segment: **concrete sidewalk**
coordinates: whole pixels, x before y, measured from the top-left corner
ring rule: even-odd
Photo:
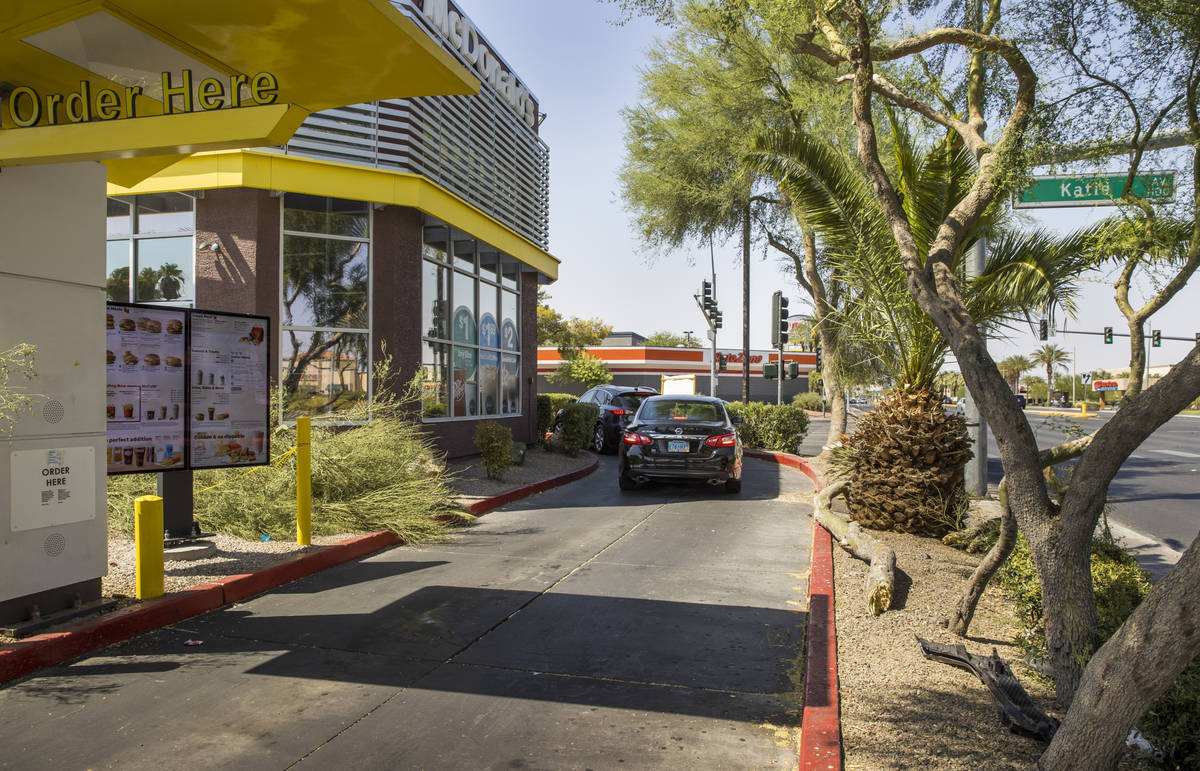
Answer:
[[[300,761],[316,766],[748,767],[796,763],[788,730],[797,728],[811,524],[800,504],[813,487],[801,473],[751,460],[742,496],[724,496],[706,488],[660,487],[623,495],[617,488],[612,459],[602,459],[600,473],[490,514],[447,544],[397,548],[322,572],[229,608],[189,619],[0,690],[0,767],[174,767],[184,763],[209,766],[284,767]]]

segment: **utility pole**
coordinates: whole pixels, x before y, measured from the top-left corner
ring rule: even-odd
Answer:
[[[988,438],[986,421],[980,412],[978,404],[968,390],[964,406],[968,434],[973,446],[973,456],[964,469],[966,492],[972,497],[981,498],[987,495]],[[971,257],[967,262],[967,278],[975,278],[983,274],[986,256],[986,241],[982,237],[975,242]]]

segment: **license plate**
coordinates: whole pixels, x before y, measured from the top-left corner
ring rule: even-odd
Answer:
[[[667,451],[673,453],[685,453],[689,451],[689,442],[685,440],[669,440],[667,446]]]

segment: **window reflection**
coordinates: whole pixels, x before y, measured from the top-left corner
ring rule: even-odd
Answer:
[[[191,197],[181,193],[142,194],[135,197],[137,214],[136,231],[139,234],[173,234],[194,231],[193,201]]]
[[[367,238],[369,226],[369,203],[301,194],[288,193],[284,197],[284,208],[283,225],[285,230],[360,238]]]
[[[421,390],[422,416],[426,418],[448,417],[450,400],[449,379],[450,369],[449,364],[450,346],[445,344],[425,342],[420,376]]]
[[[365,242],[345,241],[302,236],[284,235],[283,324],[291,326],[309,326],[367,328],[368,246]]]
[[[369,334],[363,333],[289,330],[283,332],[281,379],[284,419],[293,419],[299,415],[333,416],[360,405],[366,400],[369,368]]]
[[[190,301],[194,299],[193,254],[193,238],[183,237],[140,239],[135,242],[137,273],[135,285],[135,300],[141,302],[166,301]]]

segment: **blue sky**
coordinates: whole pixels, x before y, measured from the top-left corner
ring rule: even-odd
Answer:
[[[708,245],[648,260],[618,192],[617,173],[624,157],[622,107],[637,104],[640,86],[639,71],[656,36],[666,36],[668,31],[643,18],[615,27],[620,12],[613,5],[592,0],[460,0],[466,13],[539,100],[547,116],[540,133],[551,149],[550,251],[562,261],[559,281],[549,288],[552,306],[567,315],[600,318],[617,329],[641,332],[692,330],[701,336],[706,327],[692,297],[709,270]],[[782,287],[796,310],[803,293],[776,257],[758,252],[751,267],[751,345],[760,348],[769,346],[768,314],[771,292]],[[726,322],[718,343],[723,347],[741,347],[741,272],[738,243],[716,244],[717,296]],[[1068,328],[1098,331],[1108,324],[1120,332],[1126,327],[1112,299],[1111,282],[1098,275],[1086,280],[1078,320],[1067,320]],[[1097,336],[1067,335],[1050,341],[1078,354],[1078,370],[1122,368],[1128,365],[1127,340],[1106,347]],[[1190,338],[1200,330],[1200,280],[1196,280],[1149,325],[1167,334]],[[1103,215],[1107,209],[1043,210],[1031,214],[1031,224],[1066,232]],[[1041,343],[1027,330],[991,344],[994,358],[1029,353]],[[1151,365],[1177,361],[1192,347],[1192,343],[1166,341],[1161,349],[1150,349]]]

